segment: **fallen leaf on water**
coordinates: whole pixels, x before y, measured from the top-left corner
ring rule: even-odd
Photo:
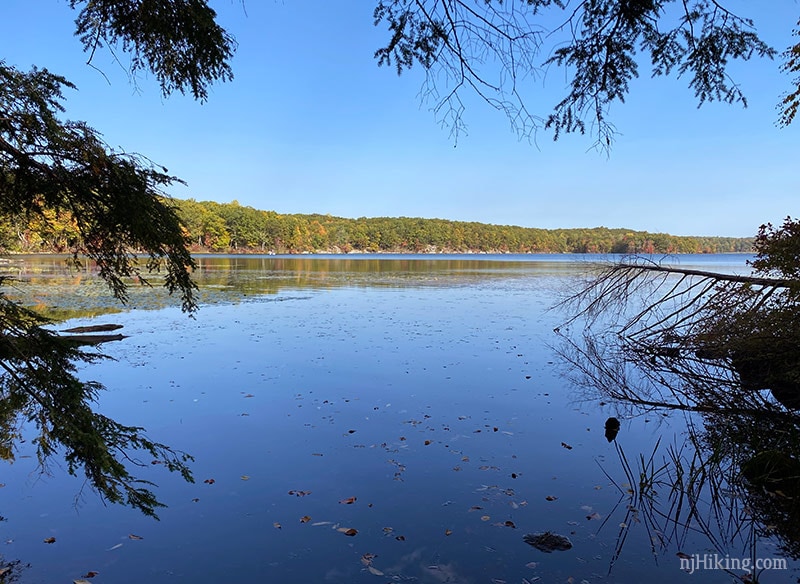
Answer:
[[[677,551],[676,556],[682,559],[691,559],[691,556],[683,552],[678,552]]]
[[[79,579],[77,580],[73,580],[73,584],[90,584],[88,580],[83,579]]]
[[[204,483],[210,485],[215,483],[216,482],[215,479],[211,478],[204,480]]]
[[[278,522],[274,522],[273,525],[276,529],[281,529],[282,527],[280,523]]]
[[[389,534],[393,532],[393,528],[391,527],[384,527],[383,529],[384,533],[388,535]]]
[[[368,571],[372,574],[378,576],[384,576],[383,572],[377,569],[372,566],[368,566]]]
[[[424,442],[424,446],[425,444],[426,446],[431,444],[431,440],[425,440]]]
[[[601,517],[600,513],[594,512],[586,516],[587,520],[600,519]]]
[[[92,578],[98,575],[100,573],[96,571],[90,571],[82,577],[85,578]]]
[[[124,545],[121,543],[117,543],[119,544],[116,544],[107,550],[108,551],[112,551],[120,548]]]
[[[480,517],[481,521],[488,521],[492,518],[488,515],[484,515]]]
[[[516,528],[515,524],[510,520],[508,520],[504,522],[504,526],[512,528]]]
[[[290,495],[294,495],[298,497],[302,497],[311,494],[311,491],[290,490],[288,493]]]
[[[534,569],[538,567],[538,562],[530,562],[525,565],[527,568]]]
[[[353,504],[357,499],[354,495],[353,497],[349,497],[345,499],[340,500],[339,503],[342,504]]]
[[[341,527],[336,530],[346,535],[347,536],[352,536],[350,537],[357,535],[358,531],[354,528],[349,528]]]
[[[320,457],[324,455],[321,453],[312,453],[312,456],[318,456]]]
[[[248,481],[250,478],[250,476],[246,475],[241,475],[241,480],[246,481]]]
[[[140,540],[145,539],[142,537],[137,535],[131,534],[129,534],[128,538],[132,540]]]
[[[318,521],[320,522],[316,522],[312,523],[312,526],[319,526],[330,525],[333,523],[330,521]]]
[[[44,543],[50,544],[55,543],[56,539],[55,537],[48,537],[48,538],[43,539]]]
[[[548,501],[553,501],[557,500],[557,497],[548,495],[544,498]]]
[[[449,536],[454,532],[450,529],[446,529],[445,534],[445,536]]]
[[[249,393],[244,396],[246,398],[250,398],[254,397],[254,395],[250,393]]]
[[[475,505],[477,506],[473,506],[467,511],[470,512],[484,509],[480,506]]]
[[[199,502],[201,500],[198,498],[193,498],[191,501],[195,503]]]
[[[570,445],[564,442],[561,442],[561,446],[569,450],[571,450],[573,447]]]
[[[309,523],[307,522],[311,521],[311,517],[306,515],[306,516],[301,517],[300,522],[303,523]]]
[[[405,536],[401,535],[399,535],[395,537],[396,540],[401,541],[405,541]]]
[[[362,555],[361,560],[362,564],[366,566],[369,566],[374,558],[377,557],[377,554],[370,553],[366,553]]]
[[[506,581],[501,579],[493,578],[492,577],[491,582],[494,584],[506,584]]]

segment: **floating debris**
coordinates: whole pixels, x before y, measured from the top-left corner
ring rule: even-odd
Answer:
[[[523,536],[523,541],[545,553],[550,553],[554,551],[566,551],[573,547],[572,543],[567,537],[553,533],[549,531],[542,533],[527,534]]]

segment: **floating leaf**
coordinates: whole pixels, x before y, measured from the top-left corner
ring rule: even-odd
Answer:
[[[677,551],[676,556],[682,559],[691,559],[691,556],[683,552],[678,552]]]
[[[119,544],[116,544],[107,550],[108,551],[112,551],[120,548],[124,545],[121,543],[117,543]]]
[[[294,495],[298,497],[302,497],[311,494],[311,491],[290,490],[288,493],[290,495]]]
[[[573,447],[570,445],[564,442],[561,442],[561,446],[569,450],[571,450]]]
[[[311,522],[311,517],[307,515],[302,517],[301,516],[300,522],[303,523],[308,523],[310,520]]]
[[[372,574],[378,576],[384,576],[383,572],[377,569],[372,566],[368,566],[368,571]]]
[[[401,535],[399,535],[395,537],[396,540],[401,541],[405,541],[405,536]]]
[[[431,440],[425,440],[424,442],[424,446],[425,444],[426,446],[431,444],[432,443]]]
[[[445,534],[445,536],[449,536],[454,532],[450,529],[446,529]]]
[[[73,580],[73,584],[90,584],[88,580],[83,579],[79,579],[77,580]]]
[[[473,506],[467,511],[470,512],[480,510],[481,510],[484,508],[480,506],[475,505],[477,506]]]
[[[503,525],[507,527],[514,528],[516,528],[516,525],[510,520],[506,520]]]
[[[378,554],[366,553],[361,556],[361,561],[365,566],[369,566],[374,558],[378,556],[376,555]]]
[[[351,537],[357,535],[358,531],[354,528],[349,528],[341,527],[336,530],[346,535]]]
[[[201,500],[198,498],[193,498],[191,501],[195,503],[199,502]]]
[[[132,534],[129,534],[128,537],[129,539],[134,540],[143,540],[144,538],[140,536]]]
[[[319,526],[330,525],[333,523],[330,521],[318,521],[320,522],[316,522],[312,523],[312,526]]]
[[[85,578],[93,578],[99,574],[99,572],[95,571],[90,571],[82,577]]]
[[[486,521],[488,521],[492,518],[488,515],[482,515],[480,519],[485,522]]]
[[[213,484],[216,482],[214,478],[208,478],[210,479],[205,479],[204,482],[206,484],[212,485]]]
[[[384,527],[383,529],[384,533],[388,535],[389,534],[393,532],[393,528],[391,527]]]
[[[51,544],[55,543],[56,539],[55,537],[48,537],[48,538],[43,539],[44,543]]]
[[[544,498],[548,501],[553,501],[557,500],[557,497],[549,495]]]
[[[592,513],[586,516],[587,520],[597,520],[601,518],[601,516],[599,513],[595,512]]]
[[[320,457],[324,455],[321,453],[312,453],[312,456],[318,456]]]
[[[244,396],[246,398],[250,398],[254,397],[254,395],[250,393],[249,393]]]
[[[345,504],[349,505],[354,503],[357,499],[354,495],[353,497],[349,497],[345,499],[340,500],[339,503],[341,504]]]
[[[278,522],[274,522],[273,525],[276,529],[281,529],[282,527],[282,525]]]
[[[250,478],[250,476],[246,475],[241,475],[241,477],[240,477],[242,481],[248,481]]]

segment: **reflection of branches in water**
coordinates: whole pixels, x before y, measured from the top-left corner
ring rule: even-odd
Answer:
[[[617,560],[632,524],[643,523],[655,551],[673,545],[680,551],[691,534],[702,534],[720,555],[737,548],[754,560],[759,544],[774,536],[782,552],[793,558],[800,558],[800,417],[793,411],[800,408],[800,308],[792,281],[667,268],[650,263],[612,265],[561,304],[572,311],[572,317],[556,331],[563,338],[559,351],[574,381],[603,399],[611,398],[622,411],[631,415],[645,411],[681,410],[685,413],[689,434],[682,446],[671,445],[657,457],[658,444],[649,458],[641,454],[632,464],[618,444],[617,452],[630,489],[617,485],[625,511],[612,564]]]
[[[797,354],[792,325],[800,320],[800,310],[786,300],[788,283],[783,280],[731,275],[667,268],[652,264],[619,264],[605,269],[586,287],[567,298],[561,305],[574,315],[556,331],[566,340],[560,353],[585,382],[602,383],[610,396],[639,406],[701,411],[727,411],[735,395],[735,413],[772,411],[779,416],[787,411],[760,390],[769,388],[779,401],[790,399],[800,367]],[[576,339],[571,329],[579,320],[583,320],[583,333]]]
[[[659,553],[673,545],[679,552],[692,543],[690,536],[699,534],[705,537],[716,552],[722,556],[727,555],[731,549],[739,549],[749,557],[755,557],[755,524],[734,481],[735,469],[720,453],[706,453],[691,438],[682,445],[671,444],[662,452],[660,438],[648,457],[641,453],[632,463],[618,442],[615,447],[626,481],[621,484],[601,467],[602,471],[620,492],[620,499],[605,519],[600,529],[623,507],[625,512],[619,526],[615,548],[609,566],[609,575],[620,556],[631,530],[640,525],[645,529],[654,560],[658,562]]]

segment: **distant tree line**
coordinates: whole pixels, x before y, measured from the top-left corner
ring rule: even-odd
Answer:
[[[190,239],[193,252],[265,253],[350,252],[396,252],[593,253],[706,253],[751,252],[753,240],[749,238],[674,236],[668,234],[605,228],[547,229],[409,217],[344,218],[327,215],[280,214],[241,205],[235,201],[228,203],[174,199],[169,202],[175,206]],[[0,217],[0,247],[7,252],[61,252],[69,249],[79,234],[69,213],[50,211],[34,218]]]

